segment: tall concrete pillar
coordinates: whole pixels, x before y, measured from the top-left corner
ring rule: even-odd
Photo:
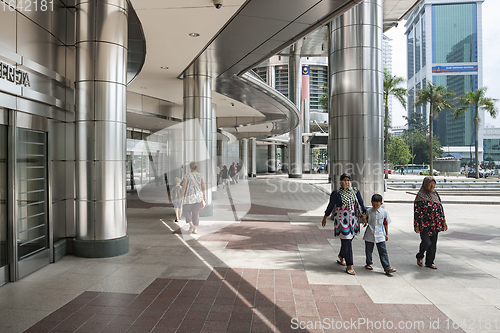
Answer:
[[[293,44],[290,49],[291,55],[289,58],[289,99],[296,105],[299,110],[301,109],[301,95],[302,85],[301,62],[300,53],[301,51],[302,39]],[[288,147],[290,156],[288,173],[290,178],[302,178],[303,163],[302,152],[302,117],[300,112],[300,116],[299,125],[293,130],[289,134],[290,137]]]
[[[212,79],[210,69],[203,64],[194,63],[185,71],[183,81],[184,129],[184,148],[185,166],[186,172],[189,172],[189,165],[192,160],[198,162],[198,170],[203,176],[205,187],[206,201],[206,205],[200,212],[200,216],[213,216],[213,211],[212,196],[213,178],[212,159],[211,159],[213,131],[212,124]]]
[[[382,21],[383,13],[382,0],[366,0],[332,21],[331,28],[330,70],[331,96],[330,132],[329,144],[332,156],[329,167],[332,171],[332,187],[338,187],[340,175],[344,172],[351,173],[353,180],[353,185],[359,189],[365,200],[369,200],[372,193],[383,193],[383,162],[382,158],[383,146],[383,78],[382,55]]]
[[[268,172],[271,173],[275,173],[276,171],[276,145],[271,144],[269,145],[268,146]]]
[[[257,158],[256,145],[256,138],[250,138],[248,141],[248,178],[252,178],[256,177],[256,162]]]
[[[241,169],[240,174],[245,180],[248,174],[248,139],[244,138],[244,139],[239,140],[239,150]]]
[[[125,171],[126,151],[126,83],[128,26],[127,22],[128,8],[126,1],[118,1],[76,0],[76,76],[75,80],[76,98],[76,118],[75,122],[76,134],[76,235],[73,245],[75,255],[85,257],[110,257],[128,253],[128,244],[126,210],[126,175]]]

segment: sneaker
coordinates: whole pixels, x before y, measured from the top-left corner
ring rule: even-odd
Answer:
[[[397,272],[396,271],[396,269],[392,268],[388,268],[390,269],[385,270],[385,274],[389,274]]]

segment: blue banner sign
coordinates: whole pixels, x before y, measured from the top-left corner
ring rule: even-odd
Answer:
[[[433,74],[434,73],[449,72],[473,72],[478,71],[478,65],[464,65],[460,66],[433,66],[432,69]]]

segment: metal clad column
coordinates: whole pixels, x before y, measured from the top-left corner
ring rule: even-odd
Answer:
[[[126,84],[128,28],[128,9],[126,0],[77,0],[76,5],[76,77],[75,81],[76,95],[76,210],[76,237],[73,244],[75,255],[85,257],[108,257],[128,253],[128,238],[127,234],[125,168],[126,152]]]
[[[240,139],[239,143],[240,145],[240,150],[241,168],[240,175],[244,178],[242,179],[246,179],[248,174],[248,139],[244,138],[245,139]]]
[[[248,141],[248,178],[252,178],[256,177],[256,161],[257,157],[256,146],[256,138],[250,138]]]
[[[183,95],[184,115],[184,137],[185,171],[190,172],[189,165],[194,160],[198,165],[198,170],[203,176],[205,187],[206,201],[206,205],[200,212],[200,216],[213,216],[212,191],[212,177],[213,172],[210,154],[212,150],[212,100],[212,79],[210,71],[205,64],[200,65],[196,63],[185,71],[183,82],[184,91]]]
[[[331,159],[329,168],[332,168],[332,187],[338,187],[340,174],[347,172],[353,175],[353,185],[360,190],[364,200],[368,200],[373,193],[383,193],[383,165],[382,161],[383,143],[383,117],[382,112],[383,96],[382,41],[382,0],[366,0],[333,21],[331,25],[330,73],[331,91],[330,137]]]
[[[289,98],[297,107],[300,111],[301,105],[302,78],[301,67],[301,60],[300,56],[301,48],[301,40],[293,44],[290,49],[291,55],[289,58]],[[302,157],[302,115],[300,115],[299,125],[295,129],[290,132],[289,149],[290,154],[289,167],[289,178],[302,178],[302,168],[303,164]]]
[[[217,159],[217,133],[216,112],[217,114],[216,104],[212,104],[212,121],[211,126],[212,126],[211,157],[213,171],[212,172],[212,185],[213,183],[212,192],[212,200],[217,200],[217,172],[218,168]]]
[[[275,173],[276,171],[276,145],[272,144],[268,145],[268,172],[271,173]]]
[[[303,170],[305,174],[311,173],[312,167],[312,160],[311,155],[312,151],[310,141],[311,137],[309,135],[306,142],[303,145]],[[304,123],[303,127],[304,133],[310,134],[310,105],[308,99],[303,99],[303,119]]]

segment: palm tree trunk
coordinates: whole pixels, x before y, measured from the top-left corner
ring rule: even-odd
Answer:
[[[388,125],[389,127],[388,120],[388,106],[386,102],[385,109],[385,129],[384,136],[385,164],[385,179],[388,179],[388,145],[389,147],[388,140]]]
[[[476,117],[474,118],[475,128],[475,174],[476,172],[475,177],[477,180],[479,177],[479,170],[478,165],[479,167],[478,158],[478,125],[479,121],[477,113],[477,108],[476,110]]]
[[[433,176],[433,107],[431,104],[430,108],[429,123],[429,146],[430,150],[429,154],[430,160],[429,166],[430,164],[429,175],[432,176]]]

